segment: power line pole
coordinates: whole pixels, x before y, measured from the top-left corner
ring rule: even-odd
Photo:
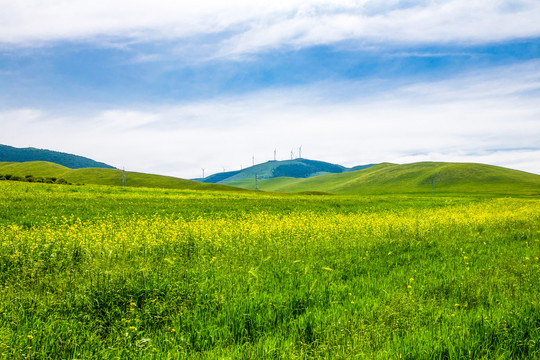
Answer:
[[[123,173],[122,186],[125,187],[126,187],[126,177],[125,168],[123,168]]]

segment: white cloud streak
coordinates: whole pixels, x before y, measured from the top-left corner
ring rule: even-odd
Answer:
[[[163,0],[148,1],[136,0],[72,0],[68,1],[52,0],[0,0],[0,42],[6,46],[13,45],[34,46],[59,41],[112,41],[117,43],[165,41],[179,41],[206,36],[212,52],[207,56],[232,57],[256,53],[282,47],[302,47],[350,40],[360,43],[479,43],[540,36],[540,2],[533,0],[457,0],[417,1],[408,6],[399,1],[363,0],[290,0],[286,1],[214,0],[200,0],[196,2]]]
[[[34,109],[13,109],[0,112],[0,143],[21,147],[32,146],[79,154],[131,170],[190,178],[199,176],[203,167],[207,174],[249,166],[253,155],[258,163],[272,159],[274,147],[278,149],[278,159],[286,159],[303,144],[303,157],[339,163],[349,166],[387,161],[400,163],[429,160],[436,161],[481,162],[509,167],[540,174],[540,64],[535,62],[486,70],[451,80],[411,84],[391,90],[385,88],[368,96],[360,95],[337,101],[333,95],[336,91],[355,93],[365,84],[350,82],[319,84],[315,86],[281,90],[269,90],[253,94],[174,105],[143,108],[96,109],[83,115],[72,115],[58,111]]]

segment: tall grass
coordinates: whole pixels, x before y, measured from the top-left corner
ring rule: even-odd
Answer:
[[[207,193],[89,187],[71,187],[6,182],[0,185],[0,357],[5,358],[50,359],[230,359],[354,358],[387,359],[540,358],[540,226],[540,203],[537,199],[491,198],[338,197],[282,196]]]

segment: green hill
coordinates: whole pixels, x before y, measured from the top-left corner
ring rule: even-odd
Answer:
[[[237,170],[237,171],[224,172],[213,174],[204,178],[200,178],[194,179],[193,180],[206,183],[219,183],[223,182],[241,172],[241,170]]]
[[[104,163],[95,161],[88,158],[76,155],[60,152],[43,149],[29,148],[18,148],[0,144],[0,162],[18,162],[41,161],[45,161],[59,164],[72,169],[87,168],[105,168],[114,169],[114,167]]]
[[[258,181],[259,190],[275,192],[306,192],[354,195],[359,194],[430,194],[435,193],[457,194],[466,193],[489,194],[509,194],[540,195],[540,175],[484,164],[423,162],[401,165],[386,163],[377,165],[361,170],[303,178],[281,177]],[[103,185],[122,186],[122,170],[97,168],[79,169],[70,169],[64,166],[48,162],[35,161],[22,163],[8,162],[0,162],[0,175],[10,174],[22,177],[29,175],[36,177],[49,177],[62,178],[72,183],[81,183]],[[126,172],[127,186],[179,189],[232,191],[243,189],[255,190],[255,178],[246,178],[222,184],[210,184],[171,177],[133,172]]]
[[[203,179],[202,178],[194,179],[195,180],[207,183],[230,183],[250,179],[254,180],[256,176],[260,179],[271,179],[280,177],[301,178],[308,178],[325,174],[333,174],[353,171],[371,167],[372,165],[363,165],[352,168],[348,168],[343,166],[321,161],[312,160],[301,158],[282,161],[270,161],[252,166],[242,170],[219,173],[208,176]]]
[[[49,177],[62,178],[72,183],[78,183],[104,185],[118,186],[122,186],[123,176],[122,170],[98,168],[71,169],[61,165],[48,162],[37,161],[19,163],[13,162],[0,162],[0,174],[4,175],[9,174],[23,177],[27,175],[32,175],[35,177]],[[206,184],[194,181],[172,177],[133,172],[126,171],[126,185],[132,187],[143,187],[200,190],[239,191],[244,190],[226,185],[212,184]]]
[[[489,165],[465,163],[446,163],[423,162],[403,165],[385,163],[374,166],[367,169],[351,172],[318,176],[305,179],[279,178],[258,181],[259,190],[279,192],[297,192],[316,191],[337,194],[381,194],[404,193],[482,193],[505,194],[540,194],[540,175]],[[229,185],[251,189],[255,188],[254,179],[230,182]]]

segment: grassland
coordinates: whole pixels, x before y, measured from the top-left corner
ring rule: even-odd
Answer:
[[[7,359],[337,359],[536,359],[540,357],[540,201],[537,197],[385,195],[365,196],[321,196],[89,186],[69,186],[1,181],[0,192],[0,357]]]
[[[123,182],[123,171],[115,169],[95,168],[72,169],[53,163],[42,161],[20,162],[0,162],[0,174],[4,175],[7,174],[23,177],[27,175],[31,175],[35,177],[49,177],[62,178],[72,183],[102,185],[121,186]],[[174,189],[179,189],[229,191],[241,191],[241,189],[224,185],[212,184],[205,184],[194,181],[172,177],[126,171],[126,184],[130,187],[144,187]]]
[[[258,181],[259,189],[267,191],[282,192],[293,192],[316,191],[337,194],[418,194],[462,194],[466,193],[505,194],[540,194],[540,175],[489,165],[464,163],[446,163],[424,162],[402,165],[383,163],[363,170],[338,174],[323,175],[306,179],[280,178]],[[254,189],[256,185],[254,179],[226,183],[232,186]]]

